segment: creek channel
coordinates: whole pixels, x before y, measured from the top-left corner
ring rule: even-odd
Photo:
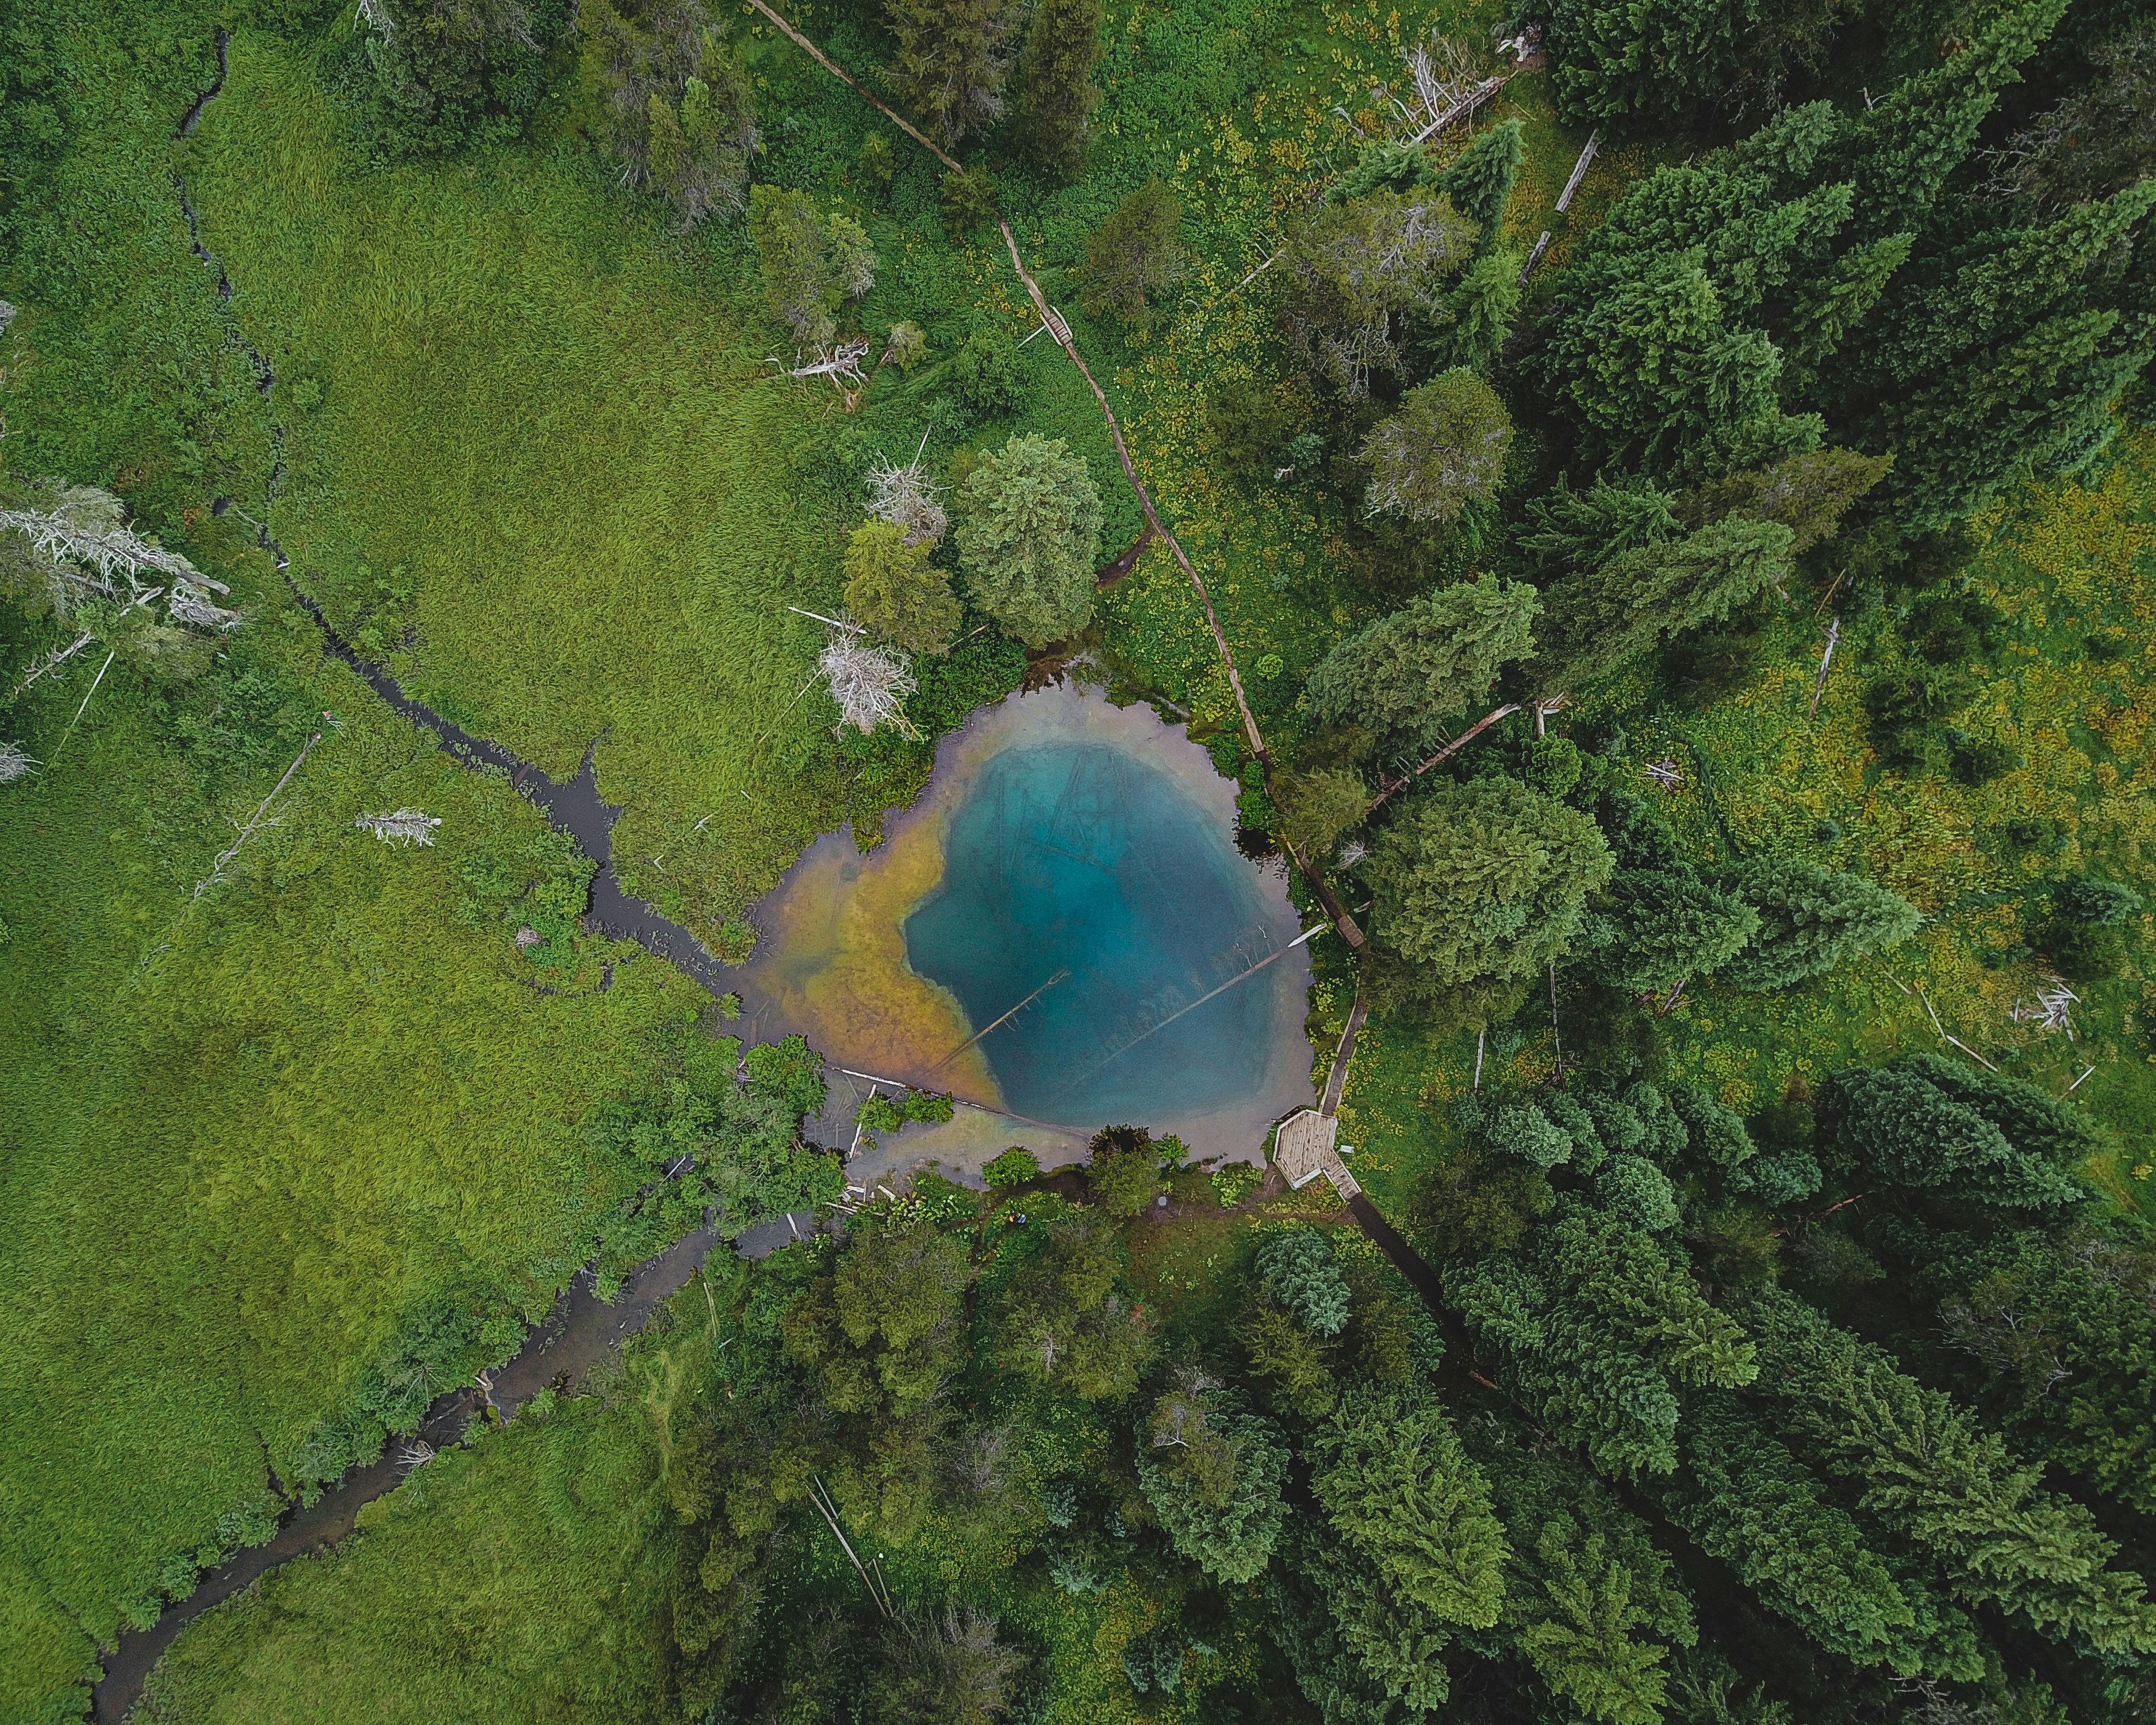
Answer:
[[[336,633],[319,604],[293,580],[288,558],[265,525],[285,475],[283,427],[273,424],[263,524],[249,520],[293,595],[321,628],[325,652],[350,664],[398,714],[434,733],[444,751],[470,768],[500,770],[598,865],[586,921],[601,933],[631,940],[672,964],[716,996],[729,992],[725,969],[688,930],[622,889],[611,865],[611,833],[622,809],[600,798],[591,748],[573,779],[559,782],[493,740],[476,738],[406,693],[384,670],[364,660]],[[456,1443],[484,1408],[506,1420],[541,1388],[573,1384],[649,1321],[662,1302],[685,1286],[726,1234],[708,1217],[704,1225],[626,1274],[612,1303],[598,1298],[591,1267],[579,1272],[517,1354],[480,1384],[459,1387],[432,1402],[416,1435],[431,1450]],[[352,1533],[363,1506],[397,1487],[409,1466],[395,1443],[373,1464],[352,1469],[310,1507],[287,1512],[271,1540],[203,1574],[194,1591],[144,1630],[123,1630],[92,1692],[95,1716],[104,1725],[121,1725],[140,1699],[151,1669],[189,1622],[288,1560],[328,1548]],[[195,255],[213,272],[230,344],[249,361],[265,399],[276,380],[268,359],[246,336],[228,305],[234,290],[219,261],[206,247],[184,184],[176,170],[172,176]],[[783,1216],[733,1235],[735,1250],[757,1257],[802,1236],[802,1226]],[[175,137],[188,136],[226,80],[229,36],[217,33],[218,78],[187,112]],[[234,511],[232,499],[217,499],[215,513]]]

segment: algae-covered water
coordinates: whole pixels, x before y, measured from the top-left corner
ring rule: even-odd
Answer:
[[[742,983],[747,1032],[759,1040],[798,1029],[839,1069],[824,1135],[844,1138],[854,1102],[875,1077],[946,1090],[978,1105],[943,1128],[913,1128],[851,1168],[856,1178],[933,1155],[947,1167],[974,1167],[1011,1142],[1028,1143],[1050,1163],[1070,1158],[1098,1126],[1126,1122],[1181,1135],[1199,1154],[1257,1158],[1270,1122],[1311,1098],[1309,1047],[1301,1030],[1309,966],[1282,875],[1243,859],[1232,843],[1236,786],[1216,774],[1205,752],[1143,707],[1116,709],[1094,691],[1061,687],[1006,700],[942,742],[929,788],[865,856],[844,832],[820,839],[755,912],[762,939]],[[1278,960],[1240,981],[1231,979],[1276,953]]]

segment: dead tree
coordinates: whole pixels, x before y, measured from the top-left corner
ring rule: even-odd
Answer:
[[[0,785],[11,783],[25,776],[34,769],[38,763],[18,745],[13,743],[0,743]]]
[[[948,530],[948,519],[939,497],[943,488],[930,478],[920,459],[927,439],[926,434],[915,459],[901,467],[880,451],[872,460],[867,477],[871,498],[867,510],[870,516],[901,527],[906,544],[933,546],[940,542]]]
[[[841,727],[850,724],[865,735],[888,723],[911,737],[919,734],[903,712],[903,701],[918,686],[905,655],[893,649],[868,644],[855,634],[838,634],[830,639],[819,656],[818,666],[841,714]]]
[[[400,808],[391,814],[362,814],[354,819],[352,827],[370,831],[381,843],[415,844],[423,846],[433,845],[434,830],[442,824],[441,818],[431,817],[417,809]]]

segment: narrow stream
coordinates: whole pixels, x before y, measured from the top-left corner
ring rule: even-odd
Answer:
[[[680,969],[715,996],[729,992],[724,969],[689,930],[623,890],[611,866],[611,833],[622,809],[602,801],[589,747],[574,778],[559,782],[495,741],[475,737],[405,692],[385,670],[364,660],[336,633],[319,604],[293,580],[288,558],[265,525],[285,473],[283,426],[271,426],[272,463],[257,540],[323,634],[324,651],[348,663],[393,710],[437,735],[442,748],[469,768],[499,769],[598,865],[586,920],[597,932],[634,942]],[[471,1420],[488,1404],[505,1420],[541,1388],[572,1385],[649,1321],[661,1303],[685,1286],[722,1237],[719,1224],[708,1219],[704,1225],[628,1273],[611,1304],[597,1297],[592,1270],[581,1271],[514,1358],[491,1374],[490,1387],[464,1386],[434,1400],[417,1436],[436,1450],[459,1441]],[[377,1463],[352,1470],[311,1507],[288,1512],[273,1538],[203,1574],[192,1595],[165,1610],[150,1629],[123,1630],[92,1693],[95,1717],[104,1725],[121,1725],[140,1699],[150,1670],[189,1622],[288,1560],[332,1546],[354,1532],[361,1507],[398,1486],[406,1471],[394,1442]],[[229,302],[234,289],[219,260],[207,249],[183,181],[176,170],[172,176],[195,254],[215,275],[219,302]],[[760,1256],[804,1232],[782,1216],[742,1234],[736,1249]],[[189,135],[226,79],[229,35],[217,33],[218,78],[187,112],[175,138]],[[275,380],[269,362],[231,317],[228,336],[254,367],[259,390],[267,397]],[[213,508],[221,516],[233,506],[221,497]]]

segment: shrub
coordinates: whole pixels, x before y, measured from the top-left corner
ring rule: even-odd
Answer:
[[[1041,1171],[1038,1158],[1033,1152],[1021,1146],[1013,1146],[991,1161],[983,1169],[983,1181],[992,1191],[1019,1186],[1039,1178]]]
[[[965,342],[952,362],[952,385],[962,403],[978,417],[998,418],[1014,411],[1023,400],[1021,360],[1009,335],[998,327],[976,331]]]

